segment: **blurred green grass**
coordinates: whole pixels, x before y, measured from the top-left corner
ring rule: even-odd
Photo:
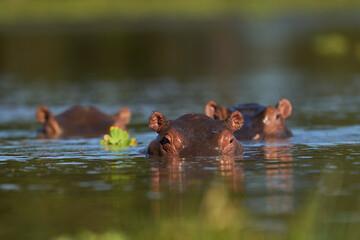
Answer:
[[[49,1],[43,0],[38,1],[32,0],[6,0],[0,2],[0,25],[18,24],[41,23],[47,24],[52,23],[77,23],[93,21],[120,20],[125,20],[129,21],[138,20],[169,18],[182,20],[187,19],[195,19],[206,20],[220,18],[242,17],[243,18],[260,18],[283,14],[290,14],[294,12],[307,12],[311,11],[322,12],[328,12],[346,10],[354,10],[354,7],[360,6],[360,2],[352,0],[348,1],[339,0],[325,1],[299,0],[289,1],[284,0],[268,1],[264,0],[252,1],[244,1],[200,0],[196,1],[186,0],[181,1],[177,0],[173,1],[159,0],[150,1],[142,0],[131,1],[131,0],[120,1],[110,0],[90,0],[86,1],[82,0]]]
[[[322,239],[326,240],[335,239],[343,239],[354,240],[358,239],[359,231],[356,221],[352,221],[350,217],[343,221],[337,217],[336,213],[343,203],[339,201],[339,197],[329,197],[329,192],[335,192],[341,190],[344,180],[343,174],[322,174],[319,180],[319,187],[312,193],[311,193],[300,211],[289,218],[289,228],[280,234],[272,233],[267,230],[255,227],[257,220],[251,216],[243,206],[232,199],[230,193],[226,189],[219,187],[210,188],[204,197],[198,212],[190,216],[183,216],[175,218],[164,217],[160,218],[155,221],[139,221],[137,227],[134,231],[110,230],[100,233],[93,232],[88,230],[82,231],[74,235],[63,235],[53,238],[53,240],[76,240],[89,239],[94,240],[157,239],[155,240],[168,239],[178,240],[185,239],[207,240],[238,239],[244,239],[261,240],[266,239],[281,240],[290,239],[301,240]],[[324,189],[328,189],[328,193],[324,192]]]

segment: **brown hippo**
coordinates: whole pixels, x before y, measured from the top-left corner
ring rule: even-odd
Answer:
[[[156,111],[149,117],[149,127],[158,133],[158,137],[149,144],[147,152],[148,155],[163,156],[178,156],[182,157],[189,156],[229,155],[233,155],[242,153],[243,149],[241,144],[236,139],[233,134],[236,130],[240,129],[243,124],[243,118],[240,112],[235,111],[225,120],[216,120],[202,114],[190,114],[184,115],[175,120],[168,120],[163,116],[161,112]]]
[[[282,98],[277,104],[276,106],[267,106],[267,107],[257,104],[243,104],[231,107],[220,106],[213,101],[208,102],[205,107],[205,114],[210,117],[216,119],[226,119],[233,111],[237,111],[241,112],[244,118],[244,126],[239,130],[234,133],[237,139],[242,140],[253,140],[277,138],[288,138],[292,136],[292,132],[286,127],[285,121],[291,114],[292,110],[292,106],[289,100]]]
[[[127,107],[123,107],[116,115],[109,115],[104,113],[93,107],[89,107],[75,106],[58,115],[52,115],[47,106],[41,104],[36,111],[36,117],[38,122],[42,124],[42,127],[39,131],[41,136],[48,138],[55,138],[71,136],[80,136],[93,137],[108,133],[111,126],[115,126],[125,130],[127,125],[130,121],[131,113]]]

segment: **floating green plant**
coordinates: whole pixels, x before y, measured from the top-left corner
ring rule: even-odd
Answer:
[[[137,145],[136,140],[135,138],[130,138],[129,133],[117,127],[111,127],[110,130],[110,134],[108,134],[104,135],[104,137],[100,142],[101,145],[108,145],[124,148]]]

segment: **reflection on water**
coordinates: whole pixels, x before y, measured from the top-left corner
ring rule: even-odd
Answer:
[[[280,143],[275,141],[271,142],[267,142],[263,147],[264,157],[266,161],[266,185],[268,192],[273,193],[273,195],[268,196],[267,203],[267,211],[273,213],[291,213],[294,209],[294,199],[293,172],[292,159],[293,161],[292,152],[292,145],[290,144],[290,140],[282,140]],[[277,193],[282,193],[278,195]]]
[[[155,158],[150,160],[152,165],[152,188],[154,192],[161,192],[161,188],[165,187],[172,191],[181,193],[186,191],[188,188],[192,188],[202,184],[206,181],[212,180],[217,176],[221,177],[223,183],[226,187],[231,189],[235,192],[239,193],[243,192],[243,178],[244,171],[242,167],[243,163],[240,156],[235,157],[227,156],[220,156],[222,157],[210,158],[187,158],[185,159],[174,157],[164,159],[160,159]]]
[[[165,197],[164,194],[169,191],[177,194],[184,194],[195,191],[196,192],[203,192],[204,187],[208,185],[228,191],[232,191],[238,194],[243,194],[244,187],[243,185],[244,175],[243,162],[240,161],[241,157],[236,157],[222,156],[224,157],[208,158],[202,158],[202,157],[182,159],[177,157],[161,158],[154,158],[150,160],[151,164],[151,191],[148,196],[153,202],[152,207],[154,216],[158,218],[167,214],[162,211]],[[173,215],[180,216],[184,214],[183,208],[186,208],[184,198],[180,195],[180,196],[172,201],[172,207],[171,211]]]
[[[244,186],[248,184],[244,167],[246,164],[241,157],[222,156],[217,158],[203,158],[185,159],[174,157],[163,159],[155,158],[151,160],[151,197],[160,200],[163,198],[163,192],[169,190],[178,193],[183,193],[195,188],[201,188],[203,184],[209,181],[214,185],[221,186],[226,189],[237,194],[246,194],[246,190]],[[294,195],[292,155],[293,150],[290,141],[282,140],[284,142],[266,142],[264,145],[253,150],[258,162],[263,164],[266,169],[264,183],[266,187],[265,204],[262,208],[267,214],[288,214],[294,211]],[[158,205],[155,209],[159,209]]]

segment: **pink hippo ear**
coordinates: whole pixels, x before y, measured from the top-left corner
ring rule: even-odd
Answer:
[[[230,128],[232,132],[234,132],[240,129],[243,125],[244,121],[243,117],[241,113],[237,111],[233,111],[230,116],[226,119],[226,121]]]
[[[283,118],[284,119],[288,119],[286,118],[290,117],[292,110],[292,106],[290,102],[290,101],[285,98],[282,98],[278,103],[276,106],[276,107],[280,112]]]
[[[122,107],[116,116],[117,118],[117,120],[115,120],[125,126],[130,122],[131,118],[131,112],[129,108],[127,107]]]
[[[47,106],[43,105],[42,105],[38,107],[36,111],[36,118],[39,123],[43,124],[44,129],[44,133],[52,137],[57,137],[62,131],[58,123],[54,117],[51,113]]]
[[[158,133],[159,133],[166,124],[168,122],[166,118],[163,116],[161,112],[157,111],[155,111],[150,117],[148,123],[149,121],[149,127]]]
[[[228,111],[227,111],[226,107],[221,106],[216,103],[215,101],[211,100],[205,106],[205,115],[214,119],[226,119],[228,115]]]
[[[218,106],[215,101],[212,100],[208,102],[205,106],[205,115],[206,115],[211,118],[215,118],[215,114],[216,110],[218,107]]]
[[[36,113],[36,118],[39,123],[44,124],[49,121],[49,120],[52,116],[51,112],[50,111],[47,106],[43,105],[41,105],[37,108]]]

